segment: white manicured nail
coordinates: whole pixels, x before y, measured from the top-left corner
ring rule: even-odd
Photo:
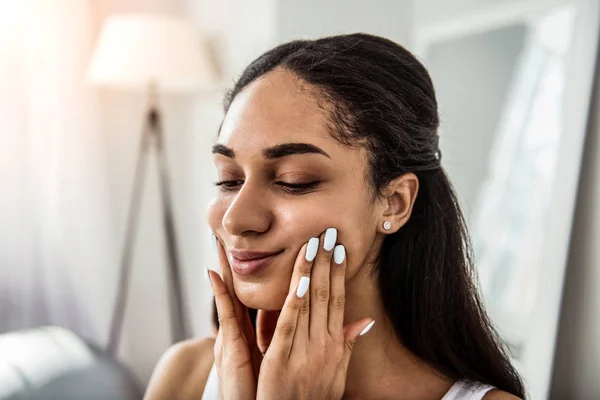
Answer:
[[[367,333],[372,327],[375,321],[374,320],[366,326],[361,332],[359,335],[360,336],[361,336]]]
[[[342,245],[337,245],[334,250],[334,255],[333,253],[334,260],[336,264],[340,264],[344,261],[345,257],[345,247]]]
[[[324,239],[324,249],[328,251],[329,251],[334,248],[337,238],[337,229],[335,228],[328,228],[326,231]]]
[[[209,269],[207,268],[205,268],[205,278],[208,283],[211,284],[211,281],[209,273]]]
[[[308,243],[306,251],[306,260],[310,262],[312,262],[315,258],[318,250],[319,244],[319,238],[311,238]]]
[[[302,298],[306,293],[309,287],[310,279],[309,277],[303,276],[300,280],[297,290],[296,294],[298,298]]]
[[[211,238],[212,244],[214,250],[217,250],[217,239],[215,235],[213,234],[211,234]]]

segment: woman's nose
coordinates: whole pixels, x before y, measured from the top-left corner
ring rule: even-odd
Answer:
[[[259,190],[255,189],[246,182],[242,187],[233,201],[232,201],[223,217],[222,223],[225,230],[231,235],[240,236],[251,233],[262,233],[268,230],[271,223],[271,213],[267,208],[264,199],[264,194],[261,194]]]

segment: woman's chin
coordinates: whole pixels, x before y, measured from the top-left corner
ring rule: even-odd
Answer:
[[[260,309],[268,311],[282,310],[287,294],[287,290],[283,291],[269,288],[262,285],[250,284],[245,282],[236,285],[236,294],[241,303],[250,308],[256,309]]]
[[[243,302],[243,304],[250,308],[258,310],[271,311],[280,311],[283,307],[283,303],[279,304],[281,305],[276,305],[271,303],[259,302]]]

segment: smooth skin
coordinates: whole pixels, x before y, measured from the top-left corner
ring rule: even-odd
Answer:
[[[321,244],[314,260],[307,260],[307,244],[301,250],[296,260],[289,292],[276,324],[275,331],[266,338],[255,338],[250,324],[240,320],[237,316],[247,315],[247,310],[236,297],[231,297],[227,286],[216,273],[211,272],[211,281],[216,300],[221,325],[215,346],[216,363],[224,399],[341,399],[344,393],[347,369],[354,344],[360,333],[371,325],[372,319],[366,318],[344,326],[344,298],[345,258],[338,264],[332,262],[333,248],[327,249]],[[232,281],[230,270],[223,247],[219,244],[219,257],[225,281]],[[310,278],[309,291],[298,293],[301,277]],[[258,325],[264,319],[263,315],[275,313],[271,311],[259,310]],[[260,349],[256,344],[257,340],[262,343],[270,342],[266,348]],[[328,234],[335,239],[335,229],[330,229]],[[327,242],[323,236],[318,243]],[[341,254],[344,248],[340,244]],[[258,329],[259,334],[265,331]]]
[[[405,174],[390,182],[380,197],[374,197],[368,178],[367,152],[363,147],[346,147],[331,136],[326,103],[315,101],[314,90],[288,71],[275,69],[247,86],[233,101],[223,121],[214,158],[221,184],[217,194],[207,209],[207,219],[228,259],[232,249],[274,252],[281,252],[266,269],[257,274],[243,276],[231,271],[232,281],[228,292],[235,307],[235,297],[245,306],[266,311],[282,311],[293,283],[296,260],[309,238],[318,237],[329,227],[337,228],[337,242],[345,246],[347,256],[345,268],[344,324],[370,320],[376,321],[371,331],[357,340],[345,374],[344,399],[441,399],[453,382],[404,348],[396,336],[382,304],[373,267],[384,237],[399,230],[409,220],[418,190],[418,178],[413,174]],[[194,368],[177,368],[182,363],[204,363],[213,358],[201,345],[175,349],[164,356],[151,380],[146,399],[187,399],[182,392],[197,391],[195,399],[202,395],[204,378],[193,374]],[[318,148],[321,152],[276,151],[288,143],[304,143]],[[263,313],[270,318],[259,318],[260,326],[275,326],[277,313]],[[511,395],[497,390],[486,394],[485,399],[515,399]],[[320,372],[318,365],[307,365],[313,377]],[[307,190],[298,191],[296,185],[314,183]],[[382,228],[384,220],[393,223],[390,231]],[[169,379],[163,376],[171,368],[182,374],[171,373]],[[335,377],[318,374],[328,382]],[[218,371],[222,377],[231,371]]]

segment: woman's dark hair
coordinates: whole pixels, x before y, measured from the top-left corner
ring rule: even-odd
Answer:
[[[247,67],[224,101],[225,113],[238,93],[254,80],[277,68],[289,71],[306,83],[317,101],[328,110],[331,134],[346,146],[365,146],[369,154],[369,174],[366,178],[373,189],[374,196],[379,196],[390,181],[406,173],[414,173],[419,179],[419,189],[411,218],[398,232],[385,237],[374,273],[378,273],[378,284],[386,311],[399,339],[407,349],[451,379],[470,380],[492,385],[521,398],[525,397],[524,387],[486,313],[475,285],[476,278],[467,228],[453,188],[440,163],[441,155],[438,148],[438,131],[439,121],[435,91],[427,70],[410,52],[392,41],[376,36],[361,33],[328,37],[316,40],[299,40],[280,45],[260,56]]]

